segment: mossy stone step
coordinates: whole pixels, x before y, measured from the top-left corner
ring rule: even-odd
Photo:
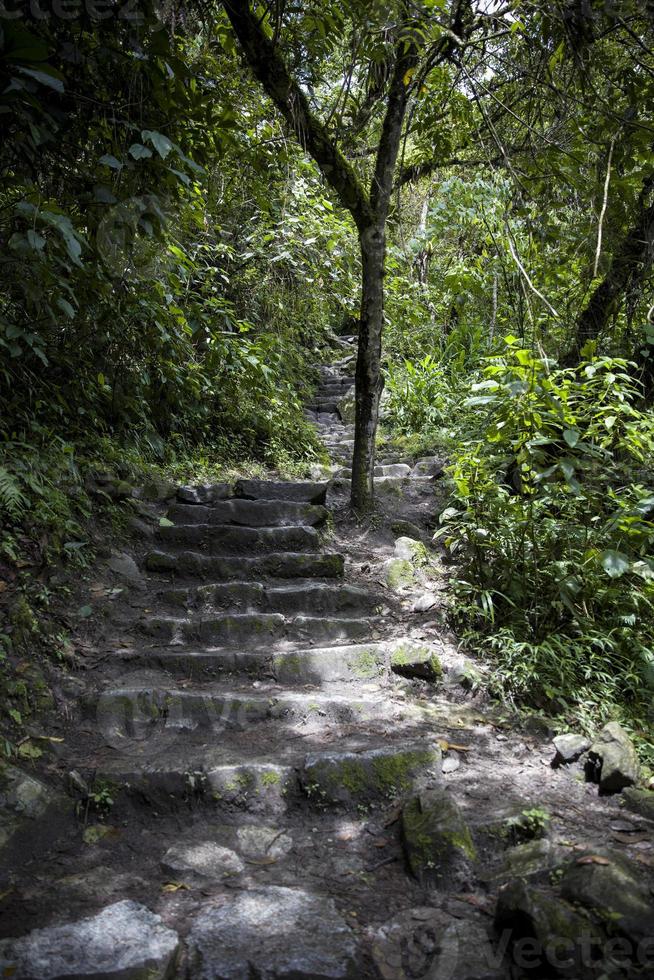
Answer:
[[[304,502],[319,505],[324,505],[328,486],[327,482],[303,481],[264,481],[248,479],[241,479],[235,484],[234,491],[236,496],[244,499],[273,500]]]
[[[175,504],[168,510],[168,519],[179,525],[213,524],[226,525],[230,524],[258,528],[298,526],[318,526],[324,524],[328,516],[328,512],[323,506],[303,502],[283,500],[265,500],[234,499],[218,502],[209,506],[193,504]]]
[[[198,577],[222,580],[265,577],[288,579],[305,578],[341,578],[344,572],[344,556],[340,554],[310,554],[291,552],[276,552],[256,557],[224,557],[210,556],[197,552],[189,551],[173,554],[161,551],[153,551],[147,555],[145,564],[148,571],[167,573],[180,577]]]
[[[205,585],[194,588],[170,589],[162,591],[161,598],[166,604],[191,610],[223,609],[241,612],[259,610],[266,612],[296,613],[307,612],[315,613],[355,611],[364,614],[372,612],[381,602],[381,598],[365,589],[350,585],[300,581],[287,585],[268,586],[258,582],[236,582]]]
[[[179,487],[177,491],[177,498],[180,503],[195,505],[206,505],[230,498],[232,495],[232,488],[230,484],[226,483],[211,484],[213,485],[185,486]]]
[[[261,613],[250,613],[214,614],[199,618],[149,617],[142,624],[143,631],[161,642],[172,644],[187,644],[201,642],[221,644],[228,643],[248,643],[259,646],[283,639],[296,642],[339,643],[360,639],[370,634],[374,621],[369,618],[319,617],[300,615],[288,618],[278,613]]]
[[[111,736],[120,735],[130,738],[142,738],[155,727],[171,730],[190,731],[200,728],[213,732],[242,731],[257,723],[279,720],[284,726],[293,725],[301,726],[302,732],[321,729],[334,723],[352,725],[375,719],[392,719],[396,712],[392,704],[379,698],[330,695],[323,692],[280,691],[274,688],[262,693],[256,690],[232,690],[207,686],[193,689],[159,685],[147,686],[114,688],[101,694],[95,703],[95,720],[101,731]]]
[[[164,669],[183,678],[217,678],[229,673],[242,673],[261,678],[272,678],[286,685],[323,684],[337,682],[385,681],[389,674],[389,651],[384,644],[373,643],[320,647],[298,647],[278,650],[249,648],[185,649],[176,648],[120,650],[115,655],[130,664]]]
[[[442,755],[440,748],[435,740],[425,740],[414,744],[390,746],[357,752],[320,752],[307,756],[300,778],[305,793],[320,804],[358,804],[407,796],[424,786],[434,784],[439,778]]]
[[[158,529],[158,537],[162,542],[182,544],[188,549],[201,549],[211,554],[229,554],[289,551],[317,551],[320,545],[320,537],[314,527],[273,527],[255,528],[221,524],[205,525],[198,525],[163,526]]]

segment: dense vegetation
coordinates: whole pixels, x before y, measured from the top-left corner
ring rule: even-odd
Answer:
[[[651,268],[654,249],[654,14],[649,4],[574,0],[478,5],[459,0],[254,5],[232,1],[196,6],[133,4],[80,5],[73,15],[0,14],[0,406],[0,574],[11,611],[1,642],[11,652],[37,626],[25,617],[26,574],[62,557],[83,563],[88,553],[86,476],[90,470],[167,472],[188,476],[255,466],[307,473],[323,456],[300,408],[317,364],[340,333],[361,319],[354,502],[366,503],[382,373],[382,432],[409,450],[446,452],[453,496],[437,534],[455,560],[451,612],[467,642],[491,657],[500,694],[585,723],[616,713],[641,734],[651,725],[654,690],[654,531]]]

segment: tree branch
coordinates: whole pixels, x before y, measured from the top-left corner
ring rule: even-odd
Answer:
[[[342,204],[350,212],[358,228],[369,225],[372,217],[370,201],[356,173],[340,150],[334,145],[326,128],[313,112],[306,96],[296,81],[290,74],[280,53],[267,36],[252,12],[248,0],[223,0],[224,9],[250,67],[304,149],[311,155]]]

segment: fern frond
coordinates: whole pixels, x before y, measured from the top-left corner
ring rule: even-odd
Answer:
[[[13,474],[4,466],[0,466],[0,514],[4,513],[12,519],[18,519],[23,513],[29,504],[29,500],[22,491],[17,477]]]

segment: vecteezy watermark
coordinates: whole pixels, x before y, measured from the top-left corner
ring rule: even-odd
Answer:
[[[471,937],[469,925],[465,920],[456,920],[447,925],[437,922],[439,914],[435,909],[435,922],[424,922],[410,940],[404,933],[399,960],[394,963],[399,980],[459,980],[462,976],[478,974],[498,979],[507,975],[507,970],[519,971],[520,977],[573,976],[578,980],[597,976],[598,968],[613,975],[614,970],[636,969],[639,976],[650,976],[654,963],[654,936],[635,942],[623,937],[600,938],[597,933],[585,932],[573,937],[551,935],[544,941],[525,936],[508,927],[487,938],[474,930]]]
[[[139,0],[0,0],[0,21],[7,20],[46,21],[50,19],[73,21],[85,18],[98,22],[117,19],[126,23],[141,25],[150,17],[143,11]]]

